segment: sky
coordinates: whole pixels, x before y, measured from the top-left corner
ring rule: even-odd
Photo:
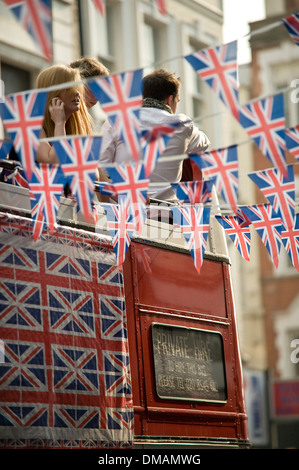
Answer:
[[[249,32],[249,28],[248,23],[250,22],[259,20],[264,18],[265,16],[264,0],[223,0],[224,18],[224,26],[223,30],[224,34],[224,43],[241,38]],[[251,54],[247,39],[238,40],[238,59],[239,63],[247,63],[251,61]]]

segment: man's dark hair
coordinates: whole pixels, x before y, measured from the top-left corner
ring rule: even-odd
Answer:
[[[176,96],[178,94],[181,82],[179,77],[176,77],[174,73],[169,72],[164,69],[159,69],[147,75],[143,78],[143,98],[153,98],[162,101],[171,95]]]

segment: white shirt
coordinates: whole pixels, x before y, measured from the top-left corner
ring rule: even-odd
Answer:
[[[208,137],[194,125],[193,121],[189,117],[184,114],[171,114],[166,111],[155,108],[141,108],[140,115],[141,129],[148,129],[156,126],[181,122],[176,128],[173,135],[168,142],[162,157],[181,155],[181,159],[165,161],[158,161],[155,168],[150,177],[150,182],[149,193],[151,197],[164,200],[172,200],[176,198],[169,182],[177,183],[181,180],[184,156],[189,153],[194,153],[206,150],[210,143]],[[122,163],[128,161],[133,161],[133,158],[123,142],[116,134],[108,120],[103,124],[102,131],[103,136],[100,159],[100,163]],[[166,183],[163,186],[159,185],[155,186],[154,183]]]

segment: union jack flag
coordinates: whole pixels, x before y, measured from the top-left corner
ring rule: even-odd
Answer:
[[[248,216],[266,248],[276,268],[278,267],[281,244],[281,240],[282,220],[275,212],[270,204],[259,204],[261,205],[245,206],[242,207],[243,212]]]
[[[294,225],[289,228],[285,228],[284,224],[283,226],[281,234],[281,239],[288,254],[291,260],[293,265],[298,272],[299,270],[299,213],[297,213],[295,217]]]
[[[106,214],[108,227],[112,238],[112,244],[116,255],[118,268],[121,271],[123,263],[135,229],[135,224],[133,220],[133,216],[129,209],[129,203],[121,197],[119,201],[121,204],[102,204]]]
[[[299,13],[295,13],[295,14],[290,15],[285,18],[282,19],[282,21],[289,33],[291,38],[295,43],[297,45],[299,45]]]
[[[140,136],[140,143],[143,155],[143,162],[145,169],[145,176],[149,177],[154,169],[158,158],[162,155],[165,149],[168,142],[172,136],[175,130],[182,123],[176,123],[161,125],[148,129],[142,130]]]
[[[100,14],[100,15],[104,17],[106,13],[106,0],[92,0],[93,3],[95,7]]]
[[[215,215],[216,219],[224,229],[227,234],[230,238],[242,256],[245,260],[249,261],[250,257],[250,245],[251,241],[250,228],[248,227],[241,227],[239,223],[239,216],[225,216]]]
[[[133,437],[133,422],[132,393],[123,284],[123,278],[116,265],[112,246],[98,235],[85,234],[86,243],[90,243],[90,251],[79,247],[82,241],[81,231],[72,230],[71,245],[60,244],[60,239],[53,237],[36,244],[26,229],[33,222],[25,218],[0,215],[0,337],[5,343],[5,362],[0,365],[1,401],[0,408],[1,448],[13,448],[76,448],[131,447]],[[65,229],[58,227],[56,232],[63,237]],[[27,438],[38,429],[38,438]]]
[[[226,148],[204,153],[192,154],[189,155],[192,161],[201,168],[204,174],[209,177],[215,182],[216,190],[230,206],[235,213],[237,210],[238,186],[238,161],[237,146],[231,146]]]
[[[39,135],[43,124],[45,108],[47,100],[48,92],[31,91],[9,95],[5,98],[5,102],[0,104],[0,113],[5,127],[12,139],[14,147],[21,159],[24,170],[29,181],[32,175],[35,164],[35,157],[39,142]]]
[[[94,219],[92,207],[92,197],[94,193],[94,186],[99,159],[102,137],[78,137],[71,139],[60,139],[52,142],[58,157],[65,177],[69,182],[72,193],[75,197],[86,221],[91,223]]]
[[[24,28],[31,36],[36,44],[37,43],[41,49],[45,57],[48,61],[52,61],[52,23],[51,0],[4,0],[5,3],[14,14],[17,19]]]
[[[138,161],[140,149],[139,140],[140,124],[139,115],[142,102],[142,69],[96,79],[88,83],[91,90],[100,102],[103,109],[110,119],[115,129],[116,133],[120,135],[128,149],[131,153],[134,160]]]
[[[149,178],[145,178],[145,170],[143,164],[139,163],[132,163],[128,164],[121,164],[116,167],[106,167],[106,171],[107,171],[111,180],[108,187],[112,186],[116,194],[125,198],[129,205],[129,209],[133,215],[133,219],[136,225],[136,229],[139,233],[142,228],[145,216],[145,209],[146,199],[149,182]]]
[[[29,180],[29,186],[34,198],[31,198],[31,213],[33,217],[35,225],[33,238],[36,240],[40,237],[41,233],[44,228],[45,223],[48,225],[50,233],[54,233],[54,227],[59,207],[59,202],[61,194],[63,190],[65,180],[60,166],[55,164],[51,165],[44,163],[40,163],[35,169],[31,180]]]
[[[249,135],[255,142],[261,151],[270,161],[273,165],[281,170],[284,175],[286,175],[286,167],[285,150],[286,146],[285,139],[285,123],[283,93],[277,95],[262,99],[240,107],[240,123]]]
[[[260,189],[261,191],[271,204],[274,210],[281,218],[287,228],[293,227],[295,216],[295,189],[294,170],[293,165],[287,165],[287,177],[282,175],[280,171],[276,168],[250,173],[248,175],[252,180]]]
[[[178,183],[171,183],[173,189],[177,197],[181,202],[186,203],[194,204],[210,202],[211,198],[211,194],[213,183],[213,181],[208,181],[198,180],[196,181],[189,181]]]
[[[198,51],[192,54],[185,56],[185,58],[193,67],[197,73],[213,90],[230,110],[236,119],[239,119],[239,103],[238,80],[237,73],[238,69],[237,62],[237,41],[232,42],[219,46]]]
[[[191,253],[196,270],[200,273],[201,267],[203,262],[209,229],[210,208],[201,205],[197,206],[187,206],[172,209],[174,224],[180,227],[183,233],[185,239],[188,245],[188,248]]]
[[[286,146],[290,151],[293,156],[299,161],[299,125],[296,126],[292,128],[285,129],[285,136]]]

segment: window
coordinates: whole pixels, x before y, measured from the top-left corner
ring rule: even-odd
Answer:
[[[31,87],[30,72],[24,70],[20,68],[1,62],[1,79],[3,80],[5,88],[5,95],[22,91],[29,90]]]
[[[190,64],[186,70],[185,80],[186,84],[186,88],[190,96],[191,102],[191,114],[195,120],[203,114],[203,103],[204,99],[203,92],[203,88],[204,84],[202,80]],[[188,50],[185,55],[190,54],[197,52],[205,47],[203,44],[193,42],[190,39],[188,46]]]

